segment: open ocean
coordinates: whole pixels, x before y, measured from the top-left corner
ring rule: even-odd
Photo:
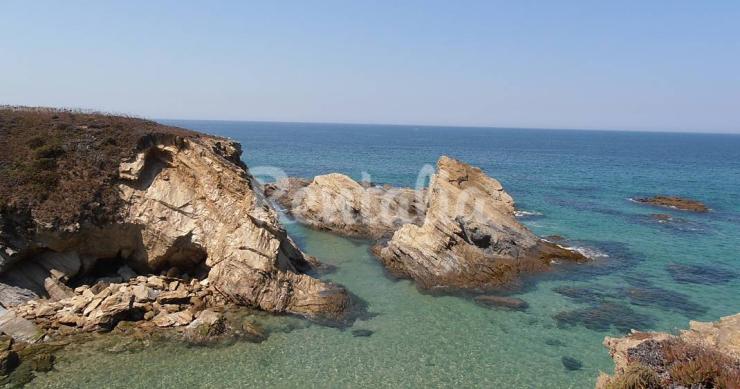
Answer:
[[[527,216],[520,219],[540,236],[559,235],[569,239],[567,244],[597,255],[591,264],[564,267],[555,273],[531,278],[516,295],[531,304],[524,312],[487,309],[459,297],[436,297],[420,293],[410,281],[391,281],[368,251],[371,242],[348,239],[301,227],[286,220],[288,230],[304,251],[338,268],[324,278],[340,283],[367,302],[375,316],[346,330],[318,326],[296,318],[262,316],[258,318],[272,333],[261,345],[243,342],[215,348],[189,347],[179,344],[158,344],[141,351],[114,352],[109,345],[70,347],[60,355],[55,371],[43,373],[30,384],[36,387],[116,387],[143,388],[166,387],[411,387],[592,388],[600,371],[611,372],[614,365],[602,343],[604,337],[622,335],[629,329],[672,331],[688,327],[688,320],[711,321],[740,311],[740,135],[727,135],[474,128],[167,120],[162,122],[231,138],[243,143],[245,161],[254,172],[284,171],[288,175],[306,177],[338,171],[359,180],[366,173],[376,182],[414,187],[420,169],[445,154],[479,167],[501,182]],[[697,214],[636,204],[628,199],[657,194],[679,195],[700,200],[712,208],[710,213]],[[578,370],[565,369],[563,357],[576,358],[583,366]],[[352,329],[372,330],[370,337],[353,337]],[[672,214],[671,221],[657,221],[651,214]]]

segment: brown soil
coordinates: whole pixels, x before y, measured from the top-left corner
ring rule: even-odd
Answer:
[[[90,221],[97,224],[114,221],[119,200],[114,183],[118,176],[118,167],[122,161],[135,155],[136,150],[144,146],[148,136],[164,134],[185,137],[199,137],[197,133],[178,128],[166,126],[147,120],[129,117],[44,108],[0,107],[0,216],[7,221],[11,219],[29,221],[31,216],[37,223],[44,223],[48,227],[57,228]]]

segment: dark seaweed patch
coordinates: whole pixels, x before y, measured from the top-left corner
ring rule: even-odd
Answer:
[[[549,346],[556,347],[562,347],[566,345],[565,343],[560,340],[553,338],[549,338],[545,340],[545,344]]]
[[[625,292],[631,303],[640,306],[653,306],[668,311],[673,311],[681,313],[690,318],[698,316],[706,312],[707,308],[692,301],[684,294],[657,287],[650,286],[648,287],[637,287],[627,288]]]
[[[666,269],[675,282],[711,285],[727,283],[735,279],[738,275],[735,271],[726,268],[708,265],[704,264],[700,265],[693,265],[672,263],[668,265]]]
[[[603,302],[589,307],[568,311],[564,311],[557,314],[554,317],[560,328],[580,325],[588,329],[601,332],[608,332],[612,326],[621,332],[625,333],[632,329],[649,329],[654,327],[656,320],[652,317],[635,311],[627,305],[614,302]]]
[[[599,286],[580,287],[564,286],[553,288],[553,291],[581,303],[587,303],[591,304],[602,301],[608,298],[618,298],[621,297],[614,292],[610,291],[603,287]]]
[[[374,332],[370,330],[364,329],[357,329],[351,331],[353,337],[370,337]]]

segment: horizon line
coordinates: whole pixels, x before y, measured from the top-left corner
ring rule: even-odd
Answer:
[[[683,134],[716,135],[740,135],[740,129],[736,132],[715,132],[713,129],[708,132],[689,129],[683,130],[677,130],[673,129],[669,130],[631,129],[597,128],[581,128],[543,127],[509,126],[481,125],[456,125],[434,124],[414,124],[392,123],[380,123],[317,121],[252,120],[238,119],[194,119],[172,118],[155,118],[149,117],[148,119],[156,121],[186,121],[219,122],[230,122],[284,124],[335,125],[378,126],[409,127],[446,128],[459,128],[490,129],[495,130],[500,129],[523,130],[566,131],[601,132],[620,132],[643,133]]]

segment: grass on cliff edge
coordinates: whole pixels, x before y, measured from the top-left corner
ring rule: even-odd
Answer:
[[[192,137],[196,133],[142,119],[101,114],[43,108],[0,107],[0,215],[29,213],[39,222],[60,226],[86,221],[104,222],[113,220],[119,200],[113,184],[116,178],[119,164],[134,155],[141,139],[147,134],[161,133]]]

